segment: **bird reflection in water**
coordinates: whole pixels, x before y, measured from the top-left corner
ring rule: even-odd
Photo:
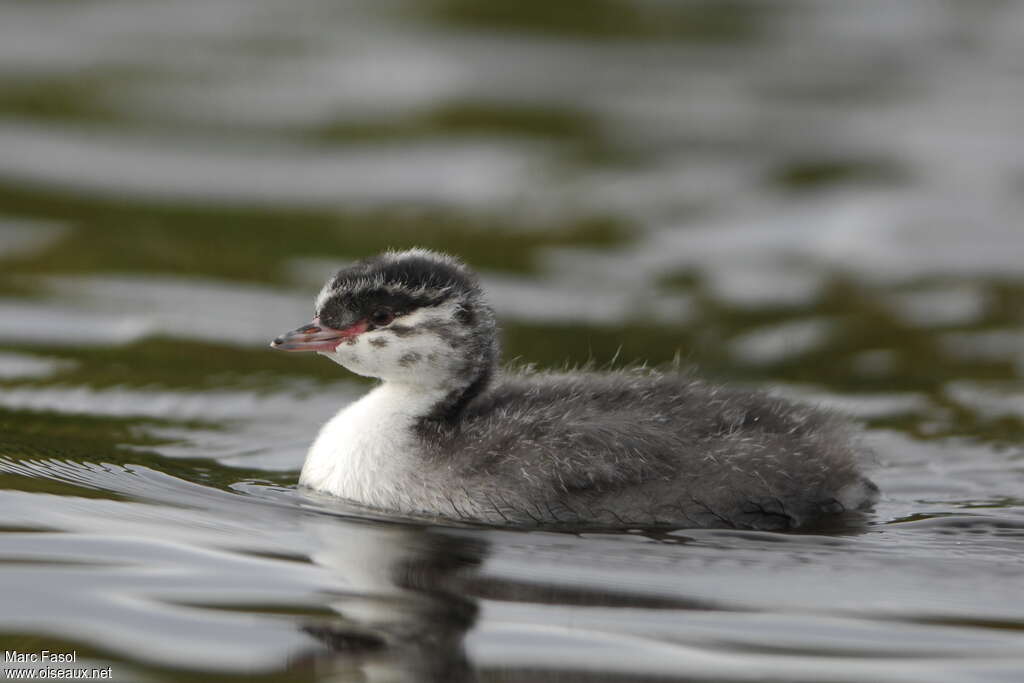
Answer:
[[[681,620],[694,610],[710,611],[722,607],[677,594],[657,594],[624,586],[607,587],[569,582],[549,583],[514,572],[510,575],[491,565],[485,573],[480,568],[499,543],[518,542],[505,536],[518,532],[363,521],[324,516],[306,520],[309,533],[318,544],[310,560],[335,574],[339,588],[326,599],[337,616],[305,621],[300,628],[322,645],[291,664],[315,674],[316,680],[403,683],[461,683],[488,681],[544,683],[569,681],[636,682],[636,673],[593,671],[594,664],[569,657],[560,663],[477,661],[464,645],[465,636],[478,624],[481,603],[576,607],[622,608],[676,612]],[[666,543],[676,546],[682,554],[691,540],[683,534],[644,534],[646,540],[664,549]],[[641,554],[648,546],[636,536],[630,546]],[[544,534],[542,545],[559,543],[554,534]]]
[[[341,589],[329,597],[330,606],[339,617],[305,622],[301,628],[327,648],[304,656],[301,664],[313,666],[318,680],[335,681],[461,683],[477,680],[463,648],[463,638],[477,618],[477,601],[460,592],[461,579],[478,567],[486,553],[486,543],[482,538],[420,526],[363,522],[326,517],[307,519],[310,534],[321,544],[310,560],[336,573]]]

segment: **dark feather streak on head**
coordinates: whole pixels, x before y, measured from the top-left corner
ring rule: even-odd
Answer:
[[[316,313],[324,323],[333,327],[344,327],[368,316],[382,307],[398,315],[423,307],[438,305],[455,297],[471,296],[479,292],[478,281],[474,274],[454,258],[422,252],[407,254],[383,254],[366,259],[338,272],[329,284],[330,294]]]

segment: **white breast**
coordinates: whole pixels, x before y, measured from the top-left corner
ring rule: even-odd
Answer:
[[[437,394],[412,385],[387,382],[374,389],[357,401],[345,407],[324,426],[309,451],[300,476],[300,484],[370,506],[397,509],[408,509],[407,496],[409,481],[415,481],[418,446],[412,431],[416,419],[427,411],[437,400]]]

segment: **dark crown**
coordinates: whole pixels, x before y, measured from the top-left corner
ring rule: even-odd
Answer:
[[[337,325],[348,324],[370,313],[375,308],[383,307],[398,313],[404,313],[421,307],[438,305],[454,298],[472,299],[481,295],[477,277],[462,262],[452,256],[420,249],[400,252],[388,252],[365,259],[339,271],[326,285],[317,301],[317,315],[327,322]]]

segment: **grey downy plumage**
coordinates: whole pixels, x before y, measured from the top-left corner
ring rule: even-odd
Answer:
[[[328,281],[317,299],[314,321],[273,341],[277,349],[318,351],[353,372],[382,380],[367,396],[343,408],[322,430],[310,450],[299,483],[368,506],[413,515],[428,515],[498,524],[617,528],[714,527],[791,530],[839,513],[870,508],[878,488],[860,472],[864,454],[850,425],[836,415],[760,392],[712,385],[683,372],[637,368],[605,372],[583,370],[572,372],[500,371],[497,325],[475,275],[456,258],[424,250],[385,253],[343,269]]]

